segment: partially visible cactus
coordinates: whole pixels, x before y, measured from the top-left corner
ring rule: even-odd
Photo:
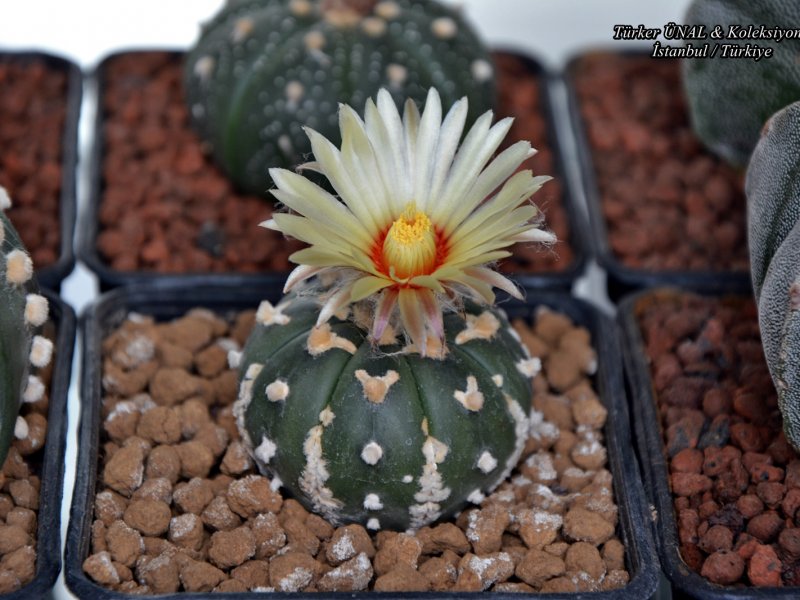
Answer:
[[[266,196],[270,183],[267,170],[271,167],[293,168],[305,160],[312,149],[302,127],[310,126],[338,145],[339,139],[337,110],[339,102],[360,107],[381,88],[387,88],[398,107],[408,97],[422,104],[430,87],[437,87],[446,108],[465,95],[470,103],[469,123],[492,106],[494,91],[493,67],[487,49],[457,11],[430,0],[232,0],[204,27],[200,39],[187,58],[184,77],[188,105],[193,122],[202,138],[209,143],[216,160],[242,190]]]
[[[748,207],[748,230],[753,285],[758,307],[760,327],[765,356],[778,393],[779,404],[784,420],[784,429],[788,440],[800,451],[800,102],[795,102],[774,115],[764,127],[761,138],[752,155],[747,173],[746,188]]]
[[[45,391],[40,378],[30,374],[30,367],[44,367],[49,363],[52,352],[52,342],[34,333],[48,318],[48,301],[39,294],[33,277],[33,264],[17,233],[3,211],[10,206],[10,199],[5,189],[0,187],[0,284],[0,465],[4,462],[9,448],[14,438],[25,438],[28,434],[27,422],[17,414],[22,403],[39,401]]]

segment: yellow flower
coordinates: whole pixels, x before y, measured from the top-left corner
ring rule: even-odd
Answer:
[[[494,303],[493,286],[519,298],[519,292],[512,282],[486,265],[512,254],[506,248],[517,242],[554,242],[556,237],[540,228],[539,210],[527,200],[549,177],[534,177],[530,171],[514,172],[534,151],[528,142],[517,142],[491,160],[513,121],[505,118],[492,126],[491,111],[479,118],[459,145],[467,113],[467,99],[458,100],[443,119],[439,94],[431,88],[422,114],[411,100],[406,102],[402,119],[389,93],[384,89],[366,103],[364,121],[347,105],[340,106],[341,150],[314,130],[307,129],[316,161],[304,166],[322,173],[329,180],[338,198],[299,174],[275,168],[269,172],[278,188],[271,193],[294,213],[277,213],[262,225],[310,244],[289,258],[298,265],[287,280],[285,292],[311,276],[332,273],[337,283],[320,312],[319,325],[325,322],[342,307],[372,297],[376,299],[371,337],[378,341],[389,323],[394,322],[424,354],[429,333],[443,341],[443,307],[455,307],[464,293],[488,304]]]

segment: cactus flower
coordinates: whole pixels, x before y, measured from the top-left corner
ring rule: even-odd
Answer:
[[[491,268],[492,263],[510,255],[509,247],[516,242],[553,243],[554,235],[542,229],[540,211],[528,200],[550,177],[534,177],[528,169],[515,173],[522,162],[535,153],[529,142],[519,141],[494,157],[513,120],[507,117],[492,125],[492,111],[483,114],[461,140],[468,110],[466,98],[457,101],[443,119],[439,94],[431,88],[422,114],[411,100],[405,103],[402,118],[386,89],[367,102],[363,121],[350,106],[340,106],[341,150],[313,129],[306,129],[316,161],[302,166],[326,176],[338,198],[301,175],[280,168],[269,171],[277,187],[272,194],[291,211],[277,213],[261,225],[306,242],[310,246],[291,255],[290,260],[298,264],[287,280],[285,292],[314,275],[330,274],[336,283],[327,292],[317,325],[325,324],[342,307],[374,296],[371,340],[378,341],[389,323],[408,337],[424,356],[429,341],[444,341],[443,312],[457,307],[464,296],[489,304],[494,302],[493,288],[500,288],[515,297],[521,296],[515,284]]]

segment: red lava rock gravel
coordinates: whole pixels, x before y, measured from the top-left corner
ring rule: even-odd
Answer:
[[[518,470],[491,495],[474,500],[456,519],[408,532],[369,531],[359,524],[336,526],[309,512],[257,472],[239,437],[232,410],[237,388],[237,374],[226,366],[209,368],[206,359],[218,352],[241,348],[253,324],[254,311],[243,312],[228,320],[200,308],[170,322],[154,322],[150,317],[132,314],[103,340],[103,433],[90,553],[82,565],[87,575],[99,584],[122,592],[159,594],[177,591],[432,591],[587,591],[620,588],[629,581],[624,548],[617,535],[618,516],[602,433],[607,413],[590,382],[597,364],[589,333],[558,313],[540,308],[531,327],[519,320],[513,326],[543,364],[534,381],[530,436]],[[571,362],[557,358],[573,351]],[[161,387],[162,377],[168,377],[171,385]]]
[[[96,246],[102,259],[115,271],[145,270],[166,273],[203,272],[240,272],[249,273],[287,271],[293,266],[286,259],[303,244],[285,239],[279,234],[257,226],[271,216],[272,204],[262,199],[236,193],[231,184],[213,164],[189,124],[181,82],[181,60],[175,55],[162,52],[124,53],[108,60],[102,67],[102,155],[101,192],[97,215],[99,222]],[[500,87],[497,115],[512,115],[517,118],[508,140],[529,139],[540,152],[525,164],[537,174],[554,174],[554,164],[540,103],[538,82],[516,57],[500,55],[498,65]],[[514,248],[515,256],[504,263],[504,270],[540,272],[567,269],[573,259],[566,212],[562,204],[562,189],[559,181],[549,181],[535,197],[546,216],[547,225],[562,240],[550,251],[523,245]]]
[[[7,213],[29,251],[38,269],[55,264],[60,254],[61,235],[59,214],[62,176],[62,137],[58,132],[64,131],[67,100],[67,74],[65,70],[48,64],[42,59],[0,54],[0,186],[5,187],[15,203]]]
[[[711,581],[723,585],[800,586],[800,528],[796,527],[800,502],[800,457],[789,445],[784,436],[774,388],[762,354],[756,310],[751,298],[718,299],[677,293],[655,295],[640,306],[638,316],[652,370],[665,442],[681,555],[688,566]]]
[[[681,83],[678,60],[655,60],[648,56],[599,53],[583,56],[572,66],[571,73],[588,142],[611,251],[627,267],[665,271],[745,271],[748,267],[745,227],[745,202],[742,177],[701,146],[691,129]]]

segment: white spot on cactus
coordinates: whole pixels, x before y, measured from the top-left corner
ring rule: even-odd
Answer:
[[[475,489],[468,495],[467,499],[470,503],[478,505],[482,503],[485,499],[485,495],[479,489]]]
[[[408,71],[405,66],[395,63],[389,63],[386,68],[386,76],[390,85],[391,86],[397,88],[402,86],[408,78]]]
[[[482,471],[485,475],[491,472],[496,468],[498,463],[496,458],[488,451],[484,451],[479,458],[476,465],[478,469]]]
[[[330,476],[327,467],[327,463],[323,457],[322,439],[323,431],[323,425],[317,425],[309,430],[303,446],[303,451],[306,458],[306,464],[298,482],[301,489],[311,501],[314,510],[333,523],[338,521],[337,517],[342,503],[333,496],[333,492],[325,484]]]
[[[485,311],[479,315],[467,315],[466,320],[466,328],[457,334],[455,340],[456,344],[461,345],[473,340],[478,339],[491,340],[500,328],[500,322],[493,313]]]
[[[240,43],[250,36],[254,29],[254,23],[252,19],[247,17],[236,20],[233,26],[232,36],[232,40],[234,44]]]
[[[15,423],[14,430],[14,436],[18,439],[23,440],[27,438],[29,434],[29,427],[26,420],[22,417],[18,416]]]
[[[296,80],[293,80],[288,82],[284,90],[285,95],[288,101],[287,106],[290,110],[295,110],[305,94],[305,86],[300,82]]]
[[[477,59],[471,63],[470,67],[472,75],[476,82],[483,83],[490,80],[494,74],[494,70],[491,64],[486,59]]]
[[[30,354],[30,361],[33,366],[41,368],[47,366],[50,362],[52,356],[53,344],[51,340],[38,335],[33,338]]]
[[[28,294],[26,297],[26,304],[24,314],[24,319],[26,323],[34,327],[38,327],[42,325],[47,321],[49,313],[49,308],[48,303],[45,297],[38,294]]]
[[[0,211],[4,211],[9,209],[12,205],[11,199],[5,187],[0,186]]]
[[[422,451],[427,463],[423,467],[423,472],[419,479],[419,491],[415,494],[414,499],[418,503],[409,507],[410,523],[412,529],[416,529],[438,518],[441,513],[441,502],[449,498],[452,490],[448,487],[444,487],[441,474],[438,470],[438,464],[444,461],[449,450],[448,446],[430,435],[423,444]]]
[[[286,155],[290,155],[294,153],[294,147],[292,143],[291,139],[288,135],[284,134],[279,136],[277,141],[279,149]],[[286,106],[289,107],[289,105]]]
[[[426,340],[426,358],[433,359],[444,359],[447,354],[447,347],[435,336],[428,336]],[[412,343],[405,346],[402,351],[405,354],[420,353],[417,345]]]
[[[255,458],[264,465],[268,465],[273,457],[275,456],[277,449],[276,444],[264,435],[260,444],[254,451]]]
[[[368,510],[380,510],[383,508],[383,504],[380,500],[379,496],[374,493],[368,493],[363,502],[364,508]]]
[[[21,285],[30,280],[33,274],[33,263],[29,255],[23,251],[18,249],[14,249],[7,254],[6,259],[6,278],[9,283],[15,285]]]
[[[483,406],[484,402],[484,395],[479,391],[477,381],[475,377],[471,375],[467,377],[467,386],[466,391],[456,390],[453,395],[456,400],[464,406],[467,410],[475,412],[480,410]]]
[[[313,9],[312,3],[308,0],[291,0],[289,3],[289,9],[291,13],[295,16],[300,17],[304,17],[308,16],[312,13]]]
[[[390,387],[400,379],[399,373],[390,369],[384,375],[378,376],[371,376],[363,369],[355,370],[355,377],[361,382],[364,396],[367,400],[378,405],[384,401]]]
[[[243,354],[241,351],[231,350],[227,353],[227,358],[228,364],[230,369],[238,369],[241,364]]]
[[[383,35],[387,28],[386,21],[378,17],[365,17],[361,23],[361,28],[368,36],[377,38]]]
[[[273,492],[277,492],[283,485],[283,483],[281,479],[277,475],[273,475],[273,477],[271,481],[270,482],[270,488]]]
[[[393,345],[397,344],[397,334],[395,328],[391,324],[387,325],[378,341],[379,346]]]
[[[198,119],[202,119],[205,115],[205,107],[199,103],[194,103],[191,107],[192,116]]]
[[[443,463],[449,451],[449,448],[446,444],[431,436],[428,436],[422,447],[422,451],[428,463],[436,464]]]
[[[395,2],[390,0],[380,2],[375,6],[374,11],[375,14],[384,19],[389,20],[396,18],[400,15],[401,11],[400,6]]]
[[[377,531],[381,529],[380,521],[376,518],[372,517],[374,518],[371,518],[367,521],[366,528],[373,531]]]
[[[332,423],[335,418],[335,413],[331,410],[329,406],[327,406],[319,413],[319,420],[323,427],[328,427]]]
[[[413,480],[413,476],[409,474],[408,474],[404,476],[401,481],[406,484],[411,483]]]
[[[363,447],[362,451],[360,456],[365,463],[371,465],[377,464],[383,455],[383,450],[381,446],[373,440]]]
[[[312,328],[307,341],[307,350],[312,356],[316,356],[334,348],[338,348],[346,351],[351,354],[355,354],[356,348],[354,344],[349,340],[339,336],[331,330],[330,324],[326,323]]]
[[[523,375],[529,378],[535,377],[541,371],[541,360],[538,358],[531,358],[527,359],[522,359],[515,364],[517,370]]]
[[[319,31],[311,31],[304,36],[304,44],[307,50],[312,52],[321,51],[326,43],[326,39],[323,33]]]
[[[281,305],[274,307],[269,301],[265,300],[260,303],[255,316],[257,322],[262,325],[269,326],[274,324],[281,325],[285,325],[289,323],[291,319],[289,316],[282,313],[283,306]]]
[[[23,402],[28,403],[33,403],[37,402],[43,398],[45,390],[45,387],[42,381],[36,376],[30,375],[28,378],[27,384],[22,396]]]
[[[207,83],[210,79],[213,73],[215,66],[215,61],[213,57],[209,56],[203,56],[198,59],[193,68],[194,75],[200,79],[202,83]]]
[[[513,339],[523,345],[524,348],[528,348],[522,343],[522,340],[518,332],[512,327],[507,327],[506,331]]]
[[[277,379],[266,386],[266,395],[269,401],[274,402],[284,401],[288,396],[290,390],[288,384],[283,379]]]
[[[427,417],[424,417],[421,422],[421,430],[425,436],[429,436],[429,426]]]
[[[517,464],[526,444],[530,429],[530,424],[525,412],[517,401],[507,394],[504,393],[508,409],[515,423],[515,446],[514,450],[508,458],[503,472],[493,485],[491,489],[493,489],[502,481],[508,478],[510,474]]]
[[[237,399],[232,408],[233,415],[236,419],[238,430],[246,446],[252,447],[253,445],[244,422],[246,412],[249,405],[252,400],[252,392],[255,378],[258,376],[263,368],[263,364],[253,363],[248,367],[240,384]]]
[[[431,22],[431,30],[435,36],[441,39],[451,39],[458,33],[458,25],[451,17],[440,17]]]
[[[498,388],[502,387],[504,382],[504,377],[500,374],[496,374],[492,376],[492,380]]]

